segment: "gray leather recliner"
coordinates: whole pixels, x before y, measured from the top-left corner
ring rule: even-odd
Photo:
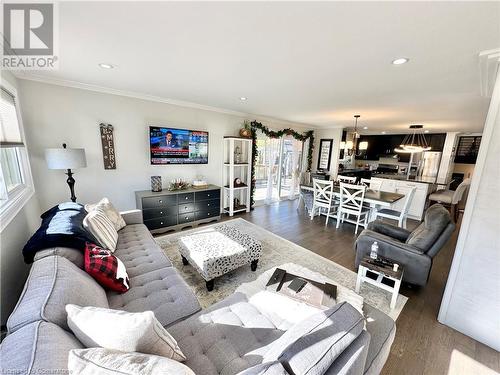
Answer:
[[[432,265],[432,259],[446,243],[455,229],[455,225],[451,219],[449,212],[441,204],[435,204],[427,209],[424,220],[413,232],[409,231],[378,220],[370,223],[367,229],[363,230],[357,239],[355,245],[356,256],[355,263],[356,269],[365,255],[369,255],[373,242],[377,241],[379,246],[379,255],[389,258],[404,266],[403,281],[413,284],[422,286],[426,285]]]

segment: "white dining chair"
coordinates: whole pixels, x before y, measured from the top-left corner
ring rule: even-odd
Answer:
[[[367,190],[380,191],[381,185],[381,181],[377,180],[374,180],[366,178],[361,178],[360,181],[360,185],[363,185],[367,187]],[[372,211],[374,212],[379,208],[377,207],[372,207],[372,205],[366,202],[365,202],[364,206],[370,209],[370,217]]]
[[[381,179],[373,179],[361,178],[360,182],[362,183],[360,184],[367,186],[370,190],[379,191],[380,191],[382,183],[383,182],[379,180]]]
[[[337,178],[338,181],[347,183],[354,184],[356,181],[357,177],[351,177],[342,175],[338,175]]]
[[[409,208],[413,199],[417,187],[411,187],[405,195],[405,201],[402,210],[400,211],[389,209],[381,209],[375,212],[375,219],[378,219],[379,217],[386,218],[398,221],[398,227],[402,227],[402,228],[406,229],[407,225],[407,219]]]
[[[334,189],[333,181],[328,181],[324,180],[314,179],[313,182],[314,192],[312,208],[310,214],[311,221],[314,218],[316,209],[321,216],[323,210],[325,210],[324,214],[326,215],[325,227],[327,225],[330,217],[335,217],[337,210],[338,206],[334,202],[334,198],[333,187]]]
[[[364,185],[368,188],[370,188],[371,180],[372,179],[366,178],[361,178],[360,180],[360,184],[363,185]]]
[[[382,181],[379,179],[371,179],[370,186],[369,185],[370,190],[377,191],[381,191],[382,185]]]
[[[364,206],[364,199],[366,190],[366,186],[362,185],[357,185],[340,182],[340,200],[337,215],[337,227],[339,229],[340,223],[346,221],[356,225],[355,232],[356,235],[360,225],[365,228],[367,227],[370,210],[370,208]],[[350,219],[351,215],[356,217],[355,221]]]
[[[298,212],[302,204],[303,205],[306,212],[309,214],[312,208],[313,198],[313,194],[310,190],[306,190],[301,187],[299,187],[299,196],[296,209]]]

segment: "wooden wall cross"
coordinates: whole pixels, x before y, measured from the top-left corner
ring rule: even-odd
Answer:
[[[115,153],[114,140],[113,127],[111,124],[107,124],[101,123],[100,126],[100,130],[102,147],[104,167],[107,170],[116,169],[116,157]]]

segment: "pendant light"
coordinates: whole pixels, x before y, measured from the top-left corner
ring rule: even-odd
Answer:
[[[360,117],[360,115],[354,115],[355,121],[355,126],[353,134],[352,132],[353,138],[353,139],[354,140],[345,142],[343,140],[340,144],[340,148],[343,149],[347,150],[349,155],[355,154],[353,155],[358,156],[362,154],[357,152],[360,151],[366,151],[368,147],[368,142],[364,141],[358,143],[358,139],[360,138],[360,134],[357,131],[357,126],[358,120]]]
[[[395,148],[395,152],[400,153],[417,153],[431,150],[431,148],[426,141],[424,133],[421,129],[423,129],[423,125],[412,125],[409,127],[413,132],[405,136],[402,143],[399,148]]]

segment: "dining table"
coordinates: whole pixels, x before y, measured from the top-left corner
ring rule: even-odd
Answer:
[[[364,198],[364,202],[368,204],[371,208],[369,218],[369,222],[375,220],[377,210],[383,208],[387,208],[392,209],[395,203],[406,196],[403,194],[390,192],[371,189],[367,187]],[[314,188],[312,184],[300,184],[300,190],[313,193],[314,195]],[[340,185],[334,185],[333,189],[333,193],[335,197],[340,197]],[[305,203],[302,194],[299,194],[299,200],[298,205]],[[362,198],[356,198],[359,200]]]

